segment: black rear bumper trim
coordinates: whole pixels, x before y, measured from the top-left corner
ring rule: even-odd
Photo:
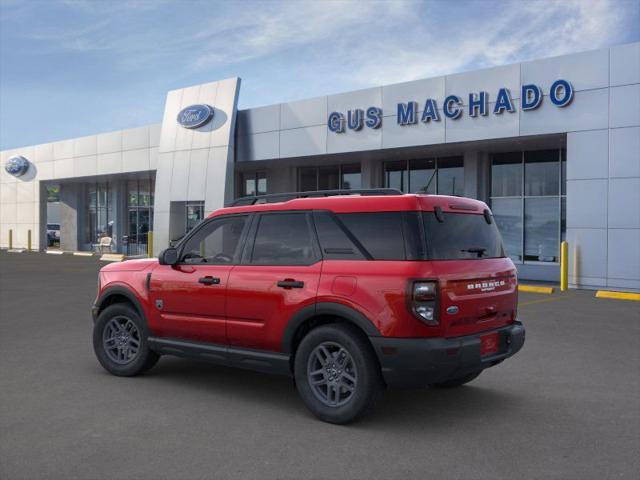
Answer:
[[[379,360],[384,378],[388,386],[401,388],[414,387],[421,387],[460,377],[469,373],[489,368],[512,356],[522,348],[525,340],[525,329],[520,321],[507,326],[467,336],[451,338],[405,338],[369,337]],[[493,332],[499,332],[499,354],[481,357],[480,352],[480,337]]]

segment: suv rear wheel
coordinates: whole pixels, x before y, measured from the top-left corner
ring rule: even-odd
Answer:
[[[303,338],[296,353],[294,369],[297,389],[303,401],[309,410],[322,420],[332,423],[341,424],[348,423],[360,417],[372,409],[381,394],[383,387],[380,370],[373,351],[361,334],[351,327],[339,324],[330,324],[313,329]]]
[[[145,323],[133,308],[125,304],[113,304],[104,309],[99,315],[93,330],[93,344],[95,353],[100,363],[108,372],[118,376],[135,376],[152,368],[158,361],[159,355],[149,349],[147,341],[148,331]]]

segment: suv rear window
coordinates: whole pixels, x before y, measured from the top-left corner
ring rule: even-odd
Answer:
[[[490,225],[485,219],[484,215],[457,213],[447,213],[443,215],[444,220],[440,223],[433,212],[422,213],[428,247],[429,259],[437,260],[476,259],[505,257],[500,234],[494,220]]]

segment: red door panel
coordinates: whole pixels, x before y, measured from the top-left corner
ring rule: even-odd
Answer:
[[[227,337],[230,344],[242,347],[275,351],[280,351],[282,335],[291,316],[300,309],[315,302],[320,276],[322,263],[318,262],[309,266],[259,266],[241,265],[234,267],[229,279],[227,290]],[[297,284],[287,283],[277,283],[284,282],[302,282]]]
[[[229,274],[233,266],[229,265],[179,265],[175,267],[161,265],[154,270],[151,279],[150,288],[151,308],[158,334],[162,336],[222,344],[226,343],[225,312],[225,292],[228,282]]]

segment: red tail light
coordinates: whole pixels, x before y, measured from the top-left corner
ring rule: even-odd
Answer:
[[[437,305],[437,282],[433,281],[415,281],[411,287],[411,297],[410,301],[412,313],[420,320],[430,326],[435,326],[439,324]]]

